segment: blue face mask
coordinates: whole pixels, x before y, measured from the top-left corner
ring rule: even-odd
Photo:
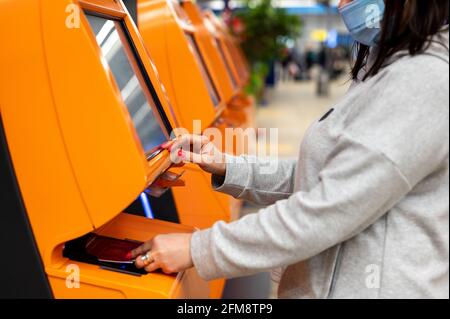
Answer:
[[[339,9],[341,15],[350,33],[355,40],[360,43],[369,46],[373,46],[379,39],[381,32],[381,23],[383,19],[385,8],[384,0],[353,0],[352,2]]]

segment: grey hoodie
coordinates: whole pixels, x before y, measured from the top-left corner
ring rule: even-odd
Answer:
[[[397,54],[379,74],[363,82],[355,83],[327,117],[312,124],[303,140],[297,161],[279,161],[276,174],[263,174],[261,169],[267,162],[244,156],[236,158],[228,164],[225,178],[213,177],[213,183],[218,191],[270,206],[232,223],[218,222],[211,228],[194,233],[191,243],[191,252],[196,269],[202,278],[235,277],[282,267],[278,294],[280,298],[449,298],[449,57],[448,29],[434,39],[441,43],[433,43],[426,53],[412,57],[406,54]]]

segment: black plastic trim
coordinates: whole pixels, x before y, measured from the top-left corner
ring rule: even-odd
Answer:
[[[0,195],[0,252],[3,257],[0,263],[0,298],[52,298],[52,293],[36,243],[16,178],[15,173],[10,155],[5,132],[0,113],[0,184],[1,188]],[[33,162],[30,158],[30,166]]]

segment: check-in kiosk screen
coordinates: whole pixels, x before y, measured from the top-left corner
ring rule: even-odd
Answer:
[[[148,99],[136,72],[132,65],[136,63],[125,50],[131,50],[130,43],[122,42],[127,40],[122,26],[120,22],[88,14],[87,18],[95,35],[97,42],[101,49],[102,54],[110,69],[114,77],[121,94],[121,96],[126,105],[136,130],[138,136],[147,155],[150,155],[158,149],[158,146],[165,142],[167,139],[157,118],[156,109],[155,105],[152,108]]]
[[[186,37],[188,41],[199,64],[200,70],[203,78],[207,86],[209,94],[215,107],[219,104],[219,96],[218,92],[216,88],[202,56],[193,34],[189,33],[186,33]]]
[[[220,54],[222,59],[223,60],[227,70],[229,76],[232,82],[233,86],[233,88],[236,88],[237,84],[237,82],[231,70],[231,67],[228,60],[225,55],[223,46],[222,45],[219,39],[216,39],[216,43]]]

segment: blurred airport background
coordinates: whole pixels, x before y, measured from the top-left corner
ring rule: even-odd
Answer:
[[[346,90],[350,84],[348,75],[353,42],[339,15],[337,8],[338,0],[323,1],[315,0],[244,0],[240,1],[226,0],[197,0],[201,6],[212,10],[226,21],[233,33],[239,39],[252,67],[252,81],[246,89],[257,96],[258,102],[257,122],[259,127],[276,127],[280,129],[280,156],[297,156],[298,145],[304,132],[310,123],[333,105]]]
[[[236,36],[241,39],[241,44],[252,66],[252,76],[248,91],[256,96],[258,100],[256,123],[258,128],[279,128],[279,155],[284,158],[296,157],[304,134],[310,124],[319,118],[343,96],[350,84],[348,75],[353,42],[339,15],[337,8],[338,0],[325,1],[311,0],[253,0],[249,1],[217,0],[197,0],[201,6],[212,10],[225,21]],[[276,285],[270,281],[270,274],[266,273],[248,277],[228,280],[223,298],[271,298],[276,296]],[[242,214],[256,213],[259,208],[246,202]],[[285,33],[277,37],[276,32]]]

